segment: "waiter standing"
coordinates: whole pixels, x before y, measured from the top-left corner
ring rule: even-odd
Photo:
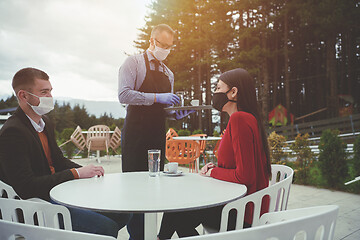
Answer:
[[[171,27],[165,24],[156,25],[152,30],[150,40],[150,46],[144,53],[128,57],[120,68],[119,73],[119,82],[118,97],[121,104],[128,104],[127,113],[122,131],[122,172],[148,171],[147,150],[152,149],[161,149],[161,157],[160,168],[163,169],[165,156],[165,144],[166,138],[165,121],[167,114],[164,109],[165,107],[179,103],[179,97],[173,93],[174,79],[174,73],[161,61],[165,60],[173,46],[174,32]],[[131,239],[142,239],[142,237],[135,237],[134,231],[143,230],[142,223],[138,222],[137,224],[127,224]],[[174,112],[175,119],[180,119],[186,116],[191,112],[184,111]]]

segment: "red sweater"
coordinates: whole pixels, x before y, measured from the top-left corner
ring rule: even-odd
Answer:
[[[269,178],[266,169],[266,157],[262,147],[262,142],[256,119],[252,114],[240,111],[231,115],[227,128],[223,136],[218,149],[218,166],[213,169],[211,173],[211,177],[221,180],[247,185],[247,194],[251,194],[268,186],[269,182]],[[252,224],[252,218],[253,206],[248,205],[246,209],[245,222]],[[261,213],[268,212],[268,206],[269,202],[267,198],[264,202]]]

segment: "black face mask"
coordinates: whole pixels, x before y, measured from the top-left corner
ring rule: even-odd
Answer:
[[[236,102],[235,100],[229,100],[227,96],[227,93],[230,92],[231,89],[226,92],[218,92],[213,94],[212,102],[212,106],[217,110],[221,112],[223,107],[228,101],[237,103]]]

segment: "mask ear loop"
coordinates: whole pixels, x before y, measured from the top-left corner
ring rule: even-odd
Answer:
[[[236,100],[231,100],[227,97],[229,99],[227,100],[230,102],[238,103],[237,102]],[[233,89],[231,88],[225,93],[226,95],[227,96],[227,94],[228,93]]]
[[[38,98],[39,100],[40,98],[40,97],[34,94],[27,91],[24,92],[26,92],[30,95],[31,95]],[[29,106],[34,106],[32,105],[28,102],[26,98],[25,98],[27,103]]]
[[[35,97],[40,98],[40,97],[34,94],[27,91],[26,90],[27,93]]]
[[[149,41],[150,45],[153,44],[154,48],[155,51],[155,47],[157,47],[155,42],[156,42],[154,38],[153,37],[153,42],[152,44],[151,40],[150,38]],[[149,50],[152,52],[153,52],[153,51]]]

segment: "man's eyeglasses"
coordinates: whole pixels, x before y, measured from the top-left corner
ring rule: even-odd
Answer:
[[[175,48],[176,45],[171,45],[171,46],[167,44],[163,43],[159,41],[155,38],[155,40],[159,45],[160,48],[172,50],[174,48]]]

